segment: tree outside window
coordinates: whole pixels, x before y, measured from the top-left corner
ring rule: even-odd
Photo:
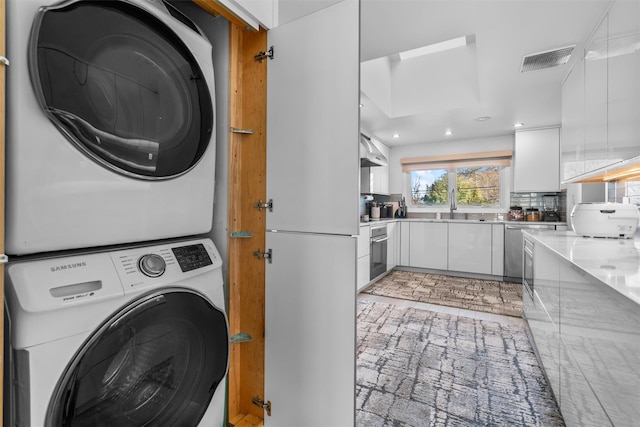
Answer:
[[[411,183],[411,196],[413,205],[420,206],[448,206],[451,190],[456,189],[456,202],[459,207],[495,207],[500,206],[501,167],[495,166],[484,166],[480,167],[468,167],[452,169],[435,169],[416,171],[411,171],[410,175]]]

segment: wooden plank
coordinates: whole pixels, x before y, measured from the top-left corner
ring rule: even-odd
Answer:
[[[241,332],[252,336],[252,341],[232,345],[229,378],[229,404],[228,411],[230,419],[239,414],[250,414],[260,418],[264,411],[251,403],[254,396],[264,396],[264,261],[252,255],[255,250],[265,250],[265,235],[266,211],[254,208],[253,204],[259,200],[266,200],[266,62],[258,62],[253,58],[256,53],[266,50],[266,31],[246,31],[236,25],[231,25],[230,81],[230,127],[241,129],[253,129],[253,134],[229,133],[229,231],[248,231],[254,234],[252,238],[229,239],[229,320],[231,336]]]

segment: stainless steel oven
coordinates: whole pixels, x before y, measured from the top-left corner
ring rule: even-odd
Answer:
[[[372,280],[386,272],[387,256],[387,242],[388,238],[386,224],[384,225],[371,227],[370,242],[370,280]]]
[[[524,237],[523,250],[523,263],[522,274],[523,278],[522,281],[524,288],[533,299],[534,285],[534,243],[526,237]]]

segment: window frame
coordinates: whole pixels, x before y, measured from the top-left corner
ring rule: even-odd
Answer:
[[[408,208],[413,209],[426,210],[435,212],[450,211],[450,197],[452,190],[456,189],[456,194],[458,193],[457,182],[457,169],[463,168],[463,165],[444,168],[434,165],[434,168],[426,168],[421,170],[448,170],[447,200],[445,204],[430,205],[414,204],[412,196],[413,192],[413,183],[411,177],[411,173],[416,171],[408,171],[404,173],[407,178],[407,183],[406,187],[408,191],[409,197],[407,197]],[[499,201],[498,205],[487,206],[475,205],[461,205],[457,203],[457,211],[463,211],[470,212],[474,211],[485,212],[501,211],[508,208],[508,199],[507,195],[509,189],[504,189],[507,185],[507,170],[511,167],[507,166],[499,166],[488,164],[487,167],[498,167],[499,171]]]

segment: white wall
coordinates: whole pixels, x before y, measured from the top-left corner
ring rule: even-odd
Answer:
[[[400,161],[403,158],[457,154],[492,151],[509,150],[514,150],[514,134],[501,136],[454,141],[449,141],[445,140],[438,143],[408,145],[391,147],[389,159],[390,193],[395,194],[403,194],[408,201],[410,198],[408,192],[408,180],[407,175],[403,173]],[[505,175],[503,193],[503,198],[506,193],[507,200],[507,205],[512,182],[511,167],[505,169]]]

